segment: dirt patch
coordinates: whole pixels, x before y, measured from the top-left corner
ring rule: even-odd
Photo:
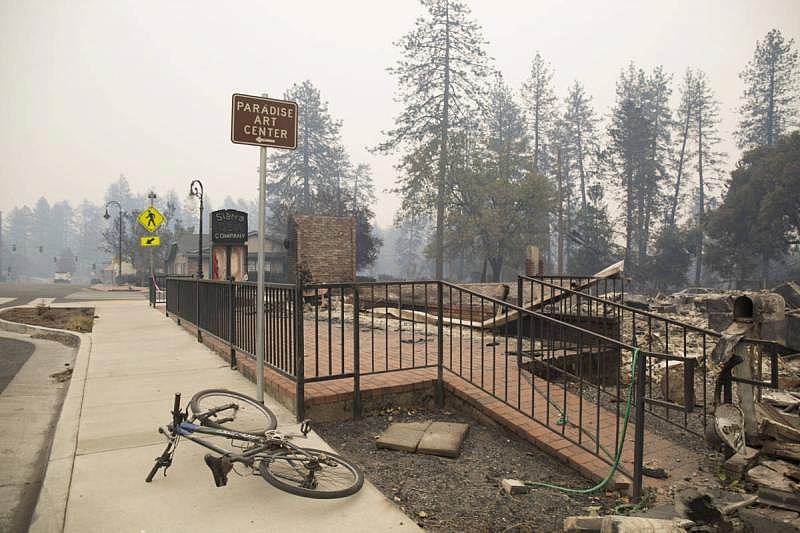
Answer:
[[[28,308],[14,308],[0,313],[0,319],[37,326],[41,326],[84,333],[92,331],[94,316],[94,308],[69,308],[42,306]]]
[[[422,527],[435,531],[495,531],[499,532],[548,531],[561,531],[563,519],[569,515],[584,514],[587,507],[598,507],[601,514],[609,513],[616,505],[627,502],[627,498],[611,492],[600,492],[589,495],[569,495],[555,490],[535,489],[528,495],[509,496],[499,488],[500,479],[507,478],[540,481],[576,488],[591,487],[592,482],[533,446],[495,425],[485,425],[469,414],[444,410],[420,408],[391,408],[357,421],[316,423],[314,428],[331,445],[362,468],[367,479]],[[375,439],[392,422],[410,422],[424,420],[436,420],[467,423],[470,427],[459,458],[454,459],[380,449],[376,448]]]

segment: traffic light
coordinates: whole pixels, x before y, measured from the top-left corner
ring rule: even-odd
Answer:
[[[41,246],[38,246],[38,249],[40,253],[43,253],[43,246],[39,245]]]
[[[96,265],[94,262],[92,265],[92,271],[96,271]]]
[[[55,263],[57,263],[57,259],[55,256],[53,259],[54,264]]]
[[[12,252],[16,252],[17,246],[16,244],[12,244]]]

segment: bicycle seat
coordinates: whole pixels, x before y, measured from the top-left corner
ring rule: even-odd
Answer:
[[[226,485],[228,480],[227,475],[232,468],[232,464],[229,458],[225,456],[220,457],[216,457],[210,454],[207,454],[203,457],[205,462],[212,472],[215,484],[218,488]]]

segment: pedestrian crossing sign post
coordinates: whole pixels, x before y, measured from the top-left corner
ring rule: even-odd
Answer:
[[[155,235],[151,236],[144,236],[140,237],[140,243],[142,247],[151,247],[160,245],[160,236]]]
[[[164,222],[165,218],[154,206],[150,206],[137,217],[138,222],[147,230],[152,233],[156,231]]]

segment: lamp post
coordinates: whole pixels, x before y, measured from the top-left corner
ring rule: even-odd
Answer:
[[[203,244],[203,186],[199,179],[194,179],[191,183],[189,197],[193,196],[198,197],[200,202],[199,207],[199,246],[198,251],[199,255],[198,276],[201,280],[203,277],[203,254],[202,250]]]
[[[120,281],[122,276],[122,233],[123,229],[122,222],[122,216],[123,212],[120,204],[116,201],[108,201],[105,207],[105,211],[104,218],[108,220],[110,217],[108,210],[108,205],[116,205],[119,211],[118,216],[119,221],[118,234],[118,281]]]

